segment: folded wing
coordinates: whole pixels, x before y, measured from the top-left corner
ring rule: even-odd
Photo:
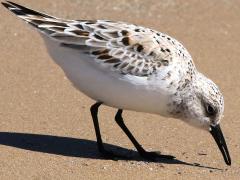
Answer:
[[[30,9],[9,1],[2,2],[3,5],[19,17],[36,28],[42,33],[54,40],[59,42],[63,46],[83,51],[90,56],[92,56],[94,60],[102,66],[109,68],[110,70],[119,72],[123,74],[128,74],[136,76],[150,76],[159,70],[161,66],[167,66],[172,58],[172,53],[168,46],[163,43],[159,42],[158,37],[160,34],[152,30],[138,26],[121,22],[116,22],[104,20],[88,21],[90,20],[67,20],[61,19],[38,12]]]

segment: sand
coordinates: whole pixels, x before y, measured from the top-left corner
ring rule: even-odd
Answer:
[[[142,1],[138,0],[130,1],[90,0],[40,0],[16,0],[16,2],[58,17],[77,19],[105,19],[126,21],[155,29],[167,33],[182,42],[190,52],[198,69],[216,82],[223,92],[225,99],[225,114],[221,124],[232,158],[232,167],[226,166],[220,153],[214,141],[209,133],[191,127],[175,119],[168,119],[155,115],[125,111],[124,116],[126,123],[141,144],[148,150],[157,150],[163,153],[177,156],[175,161],[148,162],[139,158],[131,143],[114,122],[115,109],[107,107],[102,107],[100,113],[100,123],[103,139],[108,148],[112,148],[116,151],[133,156],[131,160],[111,160],[103,159],[97,150],[94,130],[89,111],[89,106],[95,102],[78,91],[77,91],[66,78],[61,69],[51,60],[46,51],[43,42],[38,33],[10,13],[5,8],[0,7],[0,111],[0,179],[125,179],[238,179],[240,174],[240,125],[239,121],[240,89],[240,63],[239,59],[240,55],[240,0],[220,0],[196,1],[175,0],[163,1],[156,0]]]

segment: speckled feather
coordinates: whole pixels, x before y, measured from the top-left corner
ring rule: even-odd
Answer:
[[[84,20],[65,20],[57,18],[34,11],[28,9],[13,3],[11,3],[9,9],[30,24],[37,28],[41,32],[53,39],[58,41],[63,45],[70,48],[77,48],[81,51],[85,45],[84,52],[94,57],[96,62],[114,71],[117,71],[123,74],[129,74],[137,76],[149,76],[161,70],[162,66],[170,66],[173,60],[178,57],[186,61],[183,63],[189,63],[193,64],[191,57],[184,47],[179,42],[167,35],[154,30],[122,22],[116,22],[105,20],[98,20],[94,21]],[[22,11],[23,8],[26,11]]]

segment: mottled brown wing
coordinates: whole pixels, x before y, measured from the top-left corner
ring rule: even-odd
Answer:
[[[168,65],[169,61],[168,60],[171,56],[170,50],[162,44],[160,48],[160,43],[157,38],[157,34],[155,31],[145,28],[121,22],[115,22],[104,20],[93,21],[83,20],[76,21],[59,19],[27,8],[8,1],[2,4],[22,19],[35,27],[41,32],[65,46],[69,48],[76,48],[80,51],[83,51],[93,57],[96,62],[114,71],[117,71],[123,74],[129,74],[137,76],[148,76],[154,73],[163,65]]]
[[[100,20],[99,21],[87,23],[88,22],[79,22],[82,26],[81,30],[88,30],[89,34],[89,39],[86,40],[85,43],[88,47],[91,47],[89,52],[91,56],[93,56],[96,62],[108,67],[112,67],[110,69],[120,72],[123,74],[129,74],[137,76],[148,76],[152,74],[158,70],[161,66],[168,65],[169,61],[168,59],[172,56],[170,50],[162,44],[160,48],[160,44],[157,39],[157,34],[152,30],[141,27],[120,22],[112,22]]]

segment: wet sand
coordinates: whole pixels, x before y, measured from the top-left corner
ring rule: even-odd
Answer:
[[[103,159],[97,151],[94,129],[89,111],[89,107],[94,101],[77,91],[66,78],[61,69],[51,60],[46,51],[43,42],[38,33],[10,13],[4,7],[0,8],[0,101],[0,179],[120,179],[238,179],[240,172],[240,125],[239,121],[240,113],[239,109],[240,101],[240,70],[240,49],[240,1],[236,0],[182,1],[162,1],[154,0],[144,1],[136,0],[129,2],[125,0],[119,1],[99,0],[59,0],[47,1],[15,0],[19,3],[55,16],[74,19],[105,19],[126,21],[155,29],[167,33],[182,42],[190,52],[198,69],[217,83],[223,92],[225,99],[225,115],[221,125],[232,157],[232,167],[226,166],[220,153],[211,135],[205,132],[191,127],[177,120],[164,118],[155,115],[125,111],[124,116],[126,123],[136,137],[146,149],[160,151],[164,154],[176,155],[176,161],[147,162],[139,157],[128,139],[114,122],[115,109],[107,107],[102,107],[100,113],[100,123],[103,139],[108,148],[113,148],[115,151],[132,156],[133,160],[120,160],[116,161]]]

